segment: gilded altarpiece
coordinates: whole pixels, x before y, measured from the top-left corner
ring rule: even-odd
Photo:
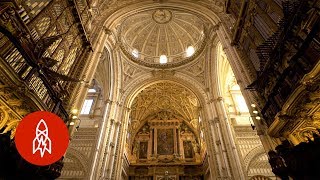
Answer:
[[[139,158],[142,159],[147,159],[148,144],[147,140],[146,142],[140,142],[139,154]]]
[[[193,149],[192,142],[190,141],[184,141],[183,144],[184,150],[184,154],[185,158],[193,158]]]
[[[130,164],[129,169],[129,175],[130,179],[149,179],[151,178],[157,180],[168,179],[177,180],[183,178],[200,178],[202,175],[201,167],[202,163],[201,159],[202,155],[200,143],[200,136],[189,122],[175,117],[171,118],[168,117],[164,119],[160,118],[156,118],[144,121],[137,129],[132,138],[130,148],[131,153],[129,158]],[[193,170],[197,169],[197,171]]]
[[[130,162],[137,165],[147,163],[154,164],[187,163],[196,164],[201,162],[200,150],[199,135],[196,134],[190,125],[188,125],[185,121],[177,119],[167,120],[163,120],[154,119],[145,122],[139,129],[136,133],[133,140],[130,148],[131,152]]]

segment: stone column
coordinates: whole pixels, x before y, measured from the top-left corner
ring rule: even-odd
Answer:
[[[153,130],[154,129],[150,128],[150,131],[148,143],[147,158],[149,161],[153,155],[152,149],[153,147],[152,148],[153,142]]]
[[[179,157],[181,157],[182,152],[181,154],[182,151],[181,150],[181,139],[180,132],[180,128],[177,128],[177,138],[178,152]]]
[[[112,102],[113,101],[106,101],[106,104],[104,113],[102,121],[99,128],[99,132],[93,157],[93,161],[91,167],[89,178],[91,180],[95,179],[95,176],[94,176],[97,172],[99,164],[99,160],[102,155],[101,153],[102,153],[104,147],[103,145],[106,137],[106,133],[109,128],[110,127],[106,125],[111,121],[108,121],[109,117],[109,113],[111,108]]]
[[[109,133],[108,133],[106,145],[103,158],[102,161],[102,166],[100,170],[101,171],[100,174],[99,179],[104,179],[106,173],[106,169],[108,161],[108,156],[110,153],[110,140],[111,138],[114,134],[114,121],[116,120],[112,119],[111,118],[110,125]]]
[[[153,146],[154,150],[154,157],[157,157],[157,130],[155,127],[154,132],[154,148]]]
[[[213,146],[215,154],[217,161],[217,163],[216,163],[218,167],[219,173],[220,176],[223,177],[227,176],[226,172],[224,171],[229,168],[226,165],[224,158],[222,154],[222,150],[220,145],[221,140],[219,140],[219,136],[217,136],[217,133],[216,124],[219,123],[219,119],[217,118],[214,119],[209,121],[210,128],[210,132],[212,136]]]
[[[116,157],[116,153],[118,145],[119,135],[119,130],[121,126],[121,122],[117,121],[115,125],[115,132],[111,143],[110,144],[110,152],[108,160],[108,164],[109,163],[106,170],[107,174],[107,178],[105,179],[111,179],[111,178],[113,174],[113,168],[115,167],[115,163],[119,163],[117,162],[115,162]]]
[[[214,126],[216,130],[217,137],[218,137],[215,143],[218,147],[220,151],[220,154],[222,158],[222,160],[224,167],[222,168],[223,170],[223,175],[227,177],[231,177],[231,173],[230,166],[231,168],[229,161],[228,162],[228,157],[232,157],[228,152],[225,145],[230,143],[226,143],[224,137],[225,135],[222,134],[221,127],[221,122],[218,117],[217,119],[216,117],[216,122]],[[224,119],[221,121],[226,120],[228,119]]]
[[[177,155],[178,154],[177,147],[177,140],[176,127],[171,130],[173,130],[174,138],[174,154]]]
[[[115,161],[117,162],[114,170],[113,170],[116,174],[113,175],[116,176],[111,178],[117,179],[121,179],[123,170],[124,160],[124,153],[126,149],[126,145],[128,132],[128,127],[129,115],[131,110],[127,107],[123,107],[122,110],[122,112],[118,114],[122,114],[121,116],[116,119],[118,119],[125,120],[121,122],[121,126],[119,128],[119,137],[120,135],[117,145],[118,143],[118,146],[116,152],[119,155],[116,155]],[[124,172],[127,173],[129,172]]]
[[[204,133],[204,139],[207,145],[207,158],[209,165],[210,172],[210,176],[212,180],[221,178],[222,176],[222,165],[221,161],[222,161],[218,151],[219,151],[215,143],[216,141],[216,137],[214,133],[215,131],[214,125],[214,121],[213,119],[209,120],[208,118],[209,118],[213,117],[214,111],[213,113],[212,106],[212,102],[209,102],[209,103],[205,109],[208,109],[202,114]],[[204,114],[207,113],[207,115]]]
[[[222,97],[218,97],[216,102],[216,106],[220,121],[220,125],[218,129],[220,132],[221,138],[225,137],[225,147],[226,147],[224,155],[227,156],[227,149],[229,152],[229,156],[231,160],[230,163],[233,174],[233,176],[238,178],[240,180],[245,179],[245,177],[242,164],[235,143],[232,130],[231,129],[231,125],[229,124],[229,120],[227,115]],[[224,143],[223,140],[222,143]],[[220,129],[221,126],[221,131]]]
[[[154,158],[155,155],[154,145],[155,146],[154,140],[155,134],[155,130],[156,129],[152,128],[152,136],[153,134],[152,139],[152,148],[151,146],[152,151],[152,155]]]

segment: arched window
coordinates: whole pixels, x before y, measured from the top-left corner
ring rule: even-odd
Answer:
[[[88,93],[86,98],[83,104],[82,108],[80,112],[81,115],[88,115],[93,113],[92,110],[98,100],[98,99],[100,92],[98,87],[92,87],[88,89]]]
[[[82,107],[80,114],[89,114],[91,110],[92,104],[93,106],[93,101],[95,100],[91,99],[86,99]]]

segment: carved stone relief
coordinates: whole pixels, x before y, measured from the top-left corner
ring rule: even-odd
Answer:
[[[204,85],[205,83],[205,57],[203,56],[197,59],[196,63],[193,64],[184,68],[183,72],[188,74],[193,77],[197,80],[202,84]]]
[[[129,63],[125,61],[123,63],[123,80],[124,84],[126,84],[130,82],[130,80],[132,80],[135,75],[141,72],[142,72],[142,70],[138,68],[137,68]]]

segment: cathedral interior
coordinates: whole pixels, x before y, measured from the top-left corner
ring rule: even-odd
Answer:
[[[272,180],[279,179],[307,180],[320,179],[320,4],[318,0],[31,0],[0,0],[0,179],[9,180],[36,179],[131,180]],[[17,126],[23,117],[35,111],[50,111],[60,116],[68,127],[70,140],[66,153],[59,161],[47,166],[36,166],[23,159],[17,151],[14,139]]]

